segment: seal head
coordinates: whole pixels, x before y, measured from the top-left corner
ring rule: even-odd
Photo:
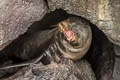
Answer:
[[[60,30],[61,34],[63,34],[62,38],[60,38],[60,43],[62,44],[62,48],[64,48],[60,50],[63,55],[64,58],[69,58],[75,60],[77,60],[81,58],[85,55],[89,48],[91,43],[92,35],[91,29],[89,23],[86,23],[88,22],[80,18],[76,17],[71,17],[63,21],[58,24],[59,32]]]

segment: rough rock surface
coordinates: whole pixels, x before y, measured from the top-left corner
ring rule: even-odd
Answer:
[[[47,7],[44,1],[42,0],[11,0],[13,1],[9,0],[0,0],[0,50],[2,49],[14,39],[18,37],[19,35],[24,33],[25,31],[26,33],[27,28],[34,22],[40,20],[47,12]]]
[[[45,66],[44,65],[40,63],[36,65],[35,65],[32,67],[28,66],[30,67],[26,67],[24,68],[14,75],[6,79],[1,79],[4,80],[49,80],[47,79],[52,80],[96,80],[95,77],[95,76],[92,70],[90,65],[86,60],[82,60],[78,63],[76,63],[76,64],[71,61],[72,60],[65,60],[67,59],[63,60],[60,64],[54,63],[54,62],[49,65]]]
[[[117,80],[114,78],[119,78],[115,76],[114,77],[113,79],[114,66],[116,66],[115,63],[116,63],[115,59],[115,57],[116,59],[114,50],[113,45],[113,43],[109,41],[103,32],[96,27],[97,26],[92,25],[93,38],[91,46],[87,54],[86,53],[86,58],[91,64],[92,68],[95,73],[96,77],[96,80]],[[119,52],[117,50],[115,51]],[[120,48],[116,48],[118,49]],[[119,66],[118,64],[117,66]]]
[[[114,80],[119,80],[120,78],[120,46],[116,45],[114,45],[114,50],[116,54],[114,66],[113,76]]]
[[[110,40],[116,44],[120,45],[120,24],[119,20],[120,22],[119,16],[120,18],[120,0],[47,0],[48,2],[49,8],[50,8],[52,12],[53,11],[56,9],[62,9],[68,12],[68,13],[76,15],[81,16],[89,20],[93,23],[97,25],[99,29],[100,29],[106,34],[109,39]]]

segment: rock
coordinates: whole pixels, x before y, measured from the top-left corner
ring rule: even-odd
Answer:
[[[115,69],[113,69],[115,65],[114,64],[115,61],[113,60],[115,59],[113,47],[111,43],[107,42],[103,42],[102,47],[100,53],[101,54],[97,54],[98,56],[96,58],[96,62],[94,63],[97,63],[92,65],[95,66],[96,66],[96,70],[95,71],[97,79],[98,80],[112,80],[113,74],[112,74],[114,70]]]
[[[94,70],[96,77],[97,80],[112,80],[113,78],[114,66],[115,66],[114,62],[115,64],[115,57],[116,59],[113,45],[113,43],[109,41],[103,33],[103,32],[98,29],[94,26],[92,29],[93,31],[92,30],[93,34],[93,38],[92,42],[93,40],[91,47],[86,56],[87,60],[91,63],[92,69]]]
[[[0,14],[1,12],[0,18],[1,22],[0,20],[0,50],[1,50],[12,41],[18,37],[20,35],[26,32],[26,31],[30,25],[36,21],[37,21],[43,18],[43,17],[47,12],[48,10],[46,5],[44,1],[42,0],[11,0],[13,1],[9,0],[0,0]]]
[[[22,79],[27,80],[45,80],[49,79],[50,80],[96,80],[95,77],[94,73],[93,72],[89,63],[85,60],[81,60],[80,62],[74,63],[70,60],[64,59],[65,60],[61,61],[62,62],[58,64],[54,62],[52,62],[52,63],[48,65],[44,65],[40,63],[32,67],[28,66],[30,67],[26,67],[24,68],[14,75],[6,79],[2,79],[5,80],[24,80]]]
[[[120,46],[118,45],[114,45],[114,50],[116,54],[116,56],[120,56]]]
[[[119,80],[120,78],[120,46],[118,45],[114,45],[114,50],[116,55],[115,60],[114,66],[113,75],[114,80]]]
[[[114,80],[119,80],[120,78],[120,58],[117,58],[116,56],[114,68],[113,75]]]
[[[93,23],[96,24],[99,29],[100,29],[106,34],[110,41],[111,41],[116,44],[120,45],[120,27],[119,27],[120,25],[119,20],[120,22],[119,16],[120,18],[120,0],[46,0],[48,1],[48,5],[51,11],[54,11],[56,9],[62,9],[66,11],[68,11],[66,12],[72,14],[76,15],[81,16],[89,20]]]

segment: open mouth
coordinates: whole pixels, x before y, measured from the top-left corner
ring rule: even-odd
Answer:
[[[77,38],[75,34],[72,30],[68,28],[67,23],[68,22],[62,21],[64,22],[60,22],[58,25],[61,32],[63,32],[67,39],[67,40],[71,42],[76,40]]]

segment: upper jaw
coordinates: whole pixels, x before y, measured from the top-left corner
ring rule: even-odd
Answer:
[[[70,29],[69,29],[66,21],[62,21],[64,22],[60,22],[58,25],[58,27],[61,33],[62,32],[64,34],[69,42],[73,42],[77,40],[77,37],[75,33]]]

